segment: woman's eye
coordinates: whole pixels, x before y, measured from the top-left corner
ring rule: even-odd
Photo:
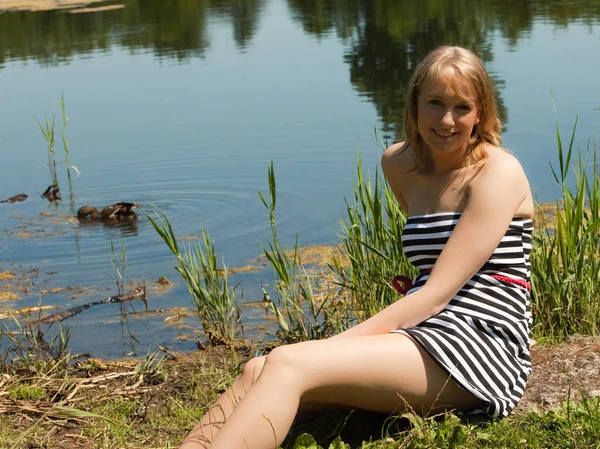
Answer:
[[[433,106],[441,106],[442,104],[443,103],[439,100],[435,99],[429,101],[429,104]]]
[[[463,104],[465,105],[460,105],[456,108],[462,112],[469,112],[471,111],[471,107],[469,105]]]

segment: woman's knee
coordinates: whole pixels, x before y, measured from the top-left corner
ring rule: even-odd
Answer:
[[[266,358],[264,355],[259,357],[255,357],[249,360],[245,365],[242,371],[242,375],[241,376],[244,383],[249,386],[255,383],[261,373],[263,368],[265,364]]]
[[[264,372],[273,377],[279,382],[288,382],[296,385],[302,377],[303,368],[300,354],[298,354],[298,345],[303,343],[298,344],[279,346],[272,351],[267,355],[264,368]]]
[[[293,353],[295,349],[290,345],[285,345],[276,348],[270,352],[267,356],[256,357],[249,360],[244,367],[242,371],[242,379],[245,385],[250,385],[256,382],[259,376],[265,371],[267,367],[269,372],[273,373],[277,372],[278,379],[285,371],[289,372],[294,371],[294,358]]]

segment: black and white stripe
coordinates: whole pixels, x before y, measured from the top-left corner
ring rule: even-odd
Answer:
[[[407,335],[425,349],[453,378],[458,384],[482,400],[484,407],[473,412],[483,412],[493,416],[506,416],[516,405],[523,394],[527,379],[531,371],[531,364],[529,351],[531,318],[528,290],[522,286],[498,280],[492,275],[499,275],[518,280],[529,281],[530,269],[531,235],[534,223],[529,219],[514,218],[511,222],[503,238],[486,263],[459,291],[442,312],[411,328],[394,331]],[[409,217],[404,228],[402,242],[405,253],[411,263],[423,271],[414,279],[413,286],[407,294],[414,292],[424,285],[429,275],[424,271],[432,268],[448,240],[461,215],[460,213],[438,213]]]

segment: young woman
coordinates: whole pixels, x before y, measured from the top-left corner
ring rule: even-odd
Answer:
[[[267,356],[251,359],[238,379],[209,410],[183,443],[181,449],[203,448],[220,449],[276,449],[286,435],[299,408],[337,404],[381,412],[400,413],[408,409],[424,414],[432,411],[459,410],[501,416],[508,414],[520,399],[531,368],[529,356],[529,253],[534,207],[528,181],[517,159],[498,146],[500,127],[492,83],[481,61],[471,52],[459,47],[440,47],[427,56],[416,69],[410,83],[405,118],[405,141],[388,147],[382,158],[383,172],[402,208],[408,213],[402,244],[409,259],[421,270],[404,297],[371,318],[328,340],[306,342],[278,347]]]

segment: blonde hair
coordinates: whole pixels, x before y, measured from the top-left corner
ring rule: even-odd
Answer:
[[[468,152],[465,161],[465,165],[482,164],[487,160],[487,153],[484,148],[485,143],[499,146],[502,140],[500,136],[502,125],[498,113],[493,84],[481,60],[473,53],[465,48],[453,46],[443,46],[434,50],[421,61],[416,68],[409,82],[404,121],[405,148],[411,147],[416,155],[417,163],[416,170],[427,172],[431,170],[431,157],[425,148],[423,140],[419,133],[417,121],[418,113],[418,98],[420,90],[426,80],[434,78],[449,77],[455,91],[459,92],[458,85],[462,80],[469,83],[475,96],[476,105],[479,115],[479,121],[473,128],[468,145]]]

